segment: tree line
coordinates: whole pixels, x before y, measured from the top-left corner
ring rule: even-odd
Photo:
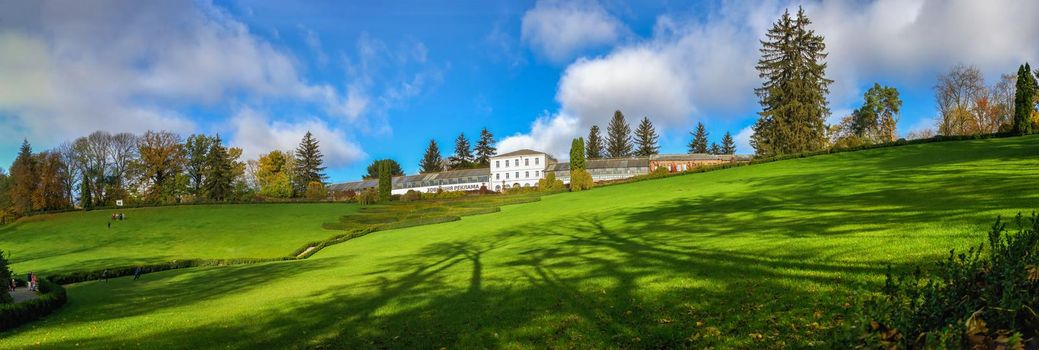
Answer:
[[[125,203],[160,204],[186,202],[217,202],[250,200],[257,195],[272,197],[300,197],[306,195],[310,187],[324,188],[324,168],[317,140],[308,132],[294,153],[273,150],[256,161],[241,161],[242,148],[225,147],[219,135],[192,134],[186,140],[176,133],[165,131],[148,131],[140,135],[98,131],[49,150],[34,152],[28,140],[24,140],[8,174],[0,168],[0,211],[3,217],[14,217],[42,211],[110,206],[121,200]]]
[[[769,30],[761,44],[761,57],[756,66],[763,83],[755,91],[762,109],[755,124],[751,144],[759,156],[771,156],[794,153],[819,151],[828,147],[844,147],[894,141],[898,136],[896,128],[902,104],[897,88],[876,83],[864,93],[862,105],[833,125],[825,125],[830,112],[826,96],[833,81],[825,77],[827,52],[824,38],[807,27],[812,23],[801,8],[794,16],[788,10]],[[939,115],[936,119],[936,130],[913,131],[908,138],[928,138],[936,135],[966,135],[1000,133],[1023,135],[1039,132],[1039,115],[1036,111],[1039,103],[1039,72],[1034,74],[1026,62],[1019,67],[1017,74],[1004,74],[998,82],[990,86],[985,84],[982,73],[975,66],[957,65],[948,72],[940,75],[934,88]]]

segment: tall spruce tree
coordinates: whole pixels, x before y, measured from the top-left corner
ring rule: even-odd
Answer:
[[[736,150],[736,146],[733,138],[730,132],[726,132],[722,139],[721,154],[725,154],[730,155],[735,154]]]
[[[697,125],[695,132],[691,132],[690,134],[693,135],[693,138],[688,146],[689,153],[694,154],[698,154],[707,153],[708,149],[708,133],[703,123],[700,121]]]
[[[768,156],[820,150],[827,145],[825,120],[829,113],[826,97],[831,80],[825,78],[826,58],[824,38],[808,28],[811,22],[801,7],[794,19],[787,10],[768,32],[760,50],[762,56],[756,67],[764,84],[755,90],[762,108],[754,128],[751,144],[759,155]]]
[[[606,150],[608,158],[620,158],[629,157],[632,153],[633,147],[632,143],[631,130],[620,110],[616,110],[607,128],[607,139]]]
[[[472,167],[474,159],[471,149],[469,140],[465,136],[463,132],[455,139],[455,153],[449,159],[449,165],[451,169],[467,169]]]
[[[1027,63],[1019,67],[1015,98],[1015,108],[1013,124],[1013,130],[1015,134],[1024,135],[1033,133],[1031,117],[1035,110],[1035,101],[1037,92],[1036,82],[1036,78],[1032,76],[1030,65]]]
[[[604,149],[603,140],[600,134],[600,128],[596,125],[592,125],[590,129],[586,145],[586,159],[601,159],[604,154]]]
[[[480,137],[474,149],[476,155],[475,162],[479,167],[490,167],[489,158],[494,157],[497,153],[496,147],[494,146],[495,142],[493,134],[485,128],[480,132]]]
[[[586,165],[585,160],[585,144],[583,138],[576,138],[572,140],[570,152],[570,168],[571,172],[577,170],[581,170],[585,169]]]
[[[232,165],[230,157],[227,150],[221,143],[220,135],[216,135],[207,153],[206,172],[204,175],[204,183],[203,188],[207,198],[211,201],[223,201],[229,198],[232,193]]]
[[[304,136],[296,150],[295,154],[294,185],[294,190],[296,194],[302,196],[306,190],[309,183],[314,182],[324,183],[326,177],[324,173],[323,156],[319,148],[319,142],[309,130]]]
[[[17,215],[24,215],[29,214],[32,210],[32,198],[38,183],[38,176],[37,172],[36,159],[33,154],[31,146],[26,139],[24,139],[16,158],[10,169],[10,175],[12,183],[10,192],[12,208]]]
[[[439,148],[435,140],[431,140],[420,163],[420,173],[431,173],[443,171],[443,160],[439,150]]]
[[[637,146],[636,155],[641,156],[648,156],[658,154],[659,150],[658,141],[659,137],[656,132],[655,128],[650,120],[646,117],[644,117],[635,131],[635,142]]]

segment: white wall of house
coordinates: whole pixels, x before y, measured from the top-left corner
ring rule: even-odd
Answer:
[[[546,175],[544,173],[547,166],[547,156],[543,153],[510,156],[496,157],[490,158],[490,182],[493,184],[487,188],[498,192],[499,191],[517,186],[522,187],[533,187],[537,185],[538,181]]]
[[[472,183],[462,183],[446,185],[436,186],[412,187],[410,188],[396,188],[391,190],[391,193],[395,195],[402,195],[411,190],[422,193],[435,193],[439,191],[449,192],[450,191],[476,191],[480,190],[481,186],[487,186],[488,189],[493,188],[490,183],[482,182],[474,182]]]

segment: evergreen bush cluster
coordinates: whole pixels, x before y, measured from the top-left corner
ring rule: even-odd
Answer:
[[[859,340],[861,347],[871,348],[928,349],[932,348],[997,349],[1034,349],[1038,347],[1039,316],[1036,311],[1039,306],[1039,218],[1034,214],[1027,220],[1019,214],[1016,219],[1020,230],[1015,234],[1008,234],[1005,224],[998,218],[989,233],[987,252],[983,244],[958,254],[951,250],[947,259],[938,263],[934,271],[924,272],[918,268],[913,273],[894,276],[889,272],[881,297],[868,302],[863,310],[866,332]]]

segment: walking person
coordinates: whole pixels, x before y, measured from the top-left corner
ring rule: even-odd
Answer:
[[[134,272],[134,275],[133,280],[138,280],[141,273],[141,267],[139,266],[137,266]]]
[[[31,282],[32,280],[32,287],[31,291],[38,291],[38,283],[36,273],[35,275],[33,272]]]
[[[107,283],[108,281],[108,274],[109,272],[106,268],[102,273],[101,277],[103,281]]]
[[[32,287],[33,273],[30,271],[26,276],[26,282],[28,290],[32,291]]]
[[[12,277],[10,281],[10,288],[11,292],[12,292],[16,291],[17,283],[14,277]]]

